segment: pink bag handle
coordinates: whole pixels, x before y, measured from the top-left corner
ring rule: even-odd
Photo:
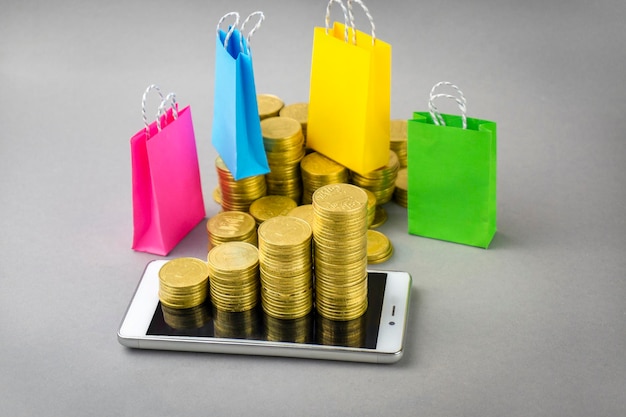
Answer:
[[[345,32],[344,37],[346,44],[348,41],[348,24],[349,20],[348,16],[348,12],[346,8],[341,0],[330,0],[328,4],[326,9],[325,22],[325,31],[327,36],[328,34],[330,23],[330,17],[331,7],[332,3],[338,3],[341,7],[343,11],[344,16],[344,20]]]
[[[259,16],[258,20],[254,27],[251,29],[246,38],[247,50],[246,52],[249,53],[250,51],[250,41],[253,34],[258,30],[265,18],[265,17],[262,11],[256,11],[247,16],[247,17],[242,24],[240,31],[242,35],[240,39],[240,45],[242,52],[244,48],[243,41],[243,33],[246,25],[254,16]]]
[[[159,106],[157,113],[156,122],[158,131],[162,130],[161,122],[161,118],[165,115],[166,112],[165,107],[168,102],[171,102],[172,114],[175,120],[178,118],[178,105],[176,101],[176,97],[175,93],[171,92],[162,100]]]
[[[149,139],[149,123],[147,118],[146,109],[146,104],[147,96],[151,90],[156,90],[163,102],[164,97],[159,86],[155,84],[150,84],[146,89],[143,94],[142,99],[142,115],[145,127],[146,139]]]
[[[375,26],[373,18],[369,11],[369,10],[361,0],[347,0],[348,7],[348,11],[350,22],[352,29],[352,43],[356,45],[356,30],[354,20],[354,16],[352,13],[352,3],[354,2],[360,5],[367,17],[370,23],[371,27],[371,31],[372,45],[376,44],[375,43]]]
[[[236,27],[238,26],[240,18],[239,13],[235,12],[229,12],[220,18],[216,30],[218,38],[221,24],[228,18],[232,16],[236,17],[235,18],[235,22],[230,26],[228,31],[224,40],[224,48],[227,48],[228,43],[231,36]]]

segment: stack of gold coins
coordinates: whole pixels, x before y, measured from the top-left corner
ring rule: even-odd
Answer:
[[[278,216],[261,223],[258,230],[259,252],[259,263],[261,287],[261,298],[263,310],[267,315],[281,319],[294,319],[304,317],[311,311],[313,304],[312,268],[311,251],[312,229],[306,221],[296,217],[288,216]]]
[[[297,207],[297,203],[289,197],[277,195],[268,195],[253,202],[250,206],[249,212],[256,221],[257,226],[273,217],[281,216],[285,216],[293,209]]]
[[[285,117],[271,117],[261,121],[261,127],[266,154],[270,171],[266,176],[268,195],[281,195],[289,197],[299,203],[302,193],[302,182],[300,168],[300,162],[305,155],[304,146],[304,139],[300,125],[296,120]]]
[[[251,244],[244,242],[226,242],[212,249],[208,254],[209,279],[211,300],[217,310],[229,312],[239,312],[249,310],[257,305],[259,292],[259,268],[258,249]]]
[[[298,121],[300,123],[305,141],[306,142],[307,127],[308,117],[308,103],[296,103],[287,105],[282,108],[279,113],[279,116],[284,117],[288,117]]]
[[[309,343],[313,341],[313,314],[309,314],[303,317],[295,319],[278,319],[265,314],[264,315],[264,331],[266,340],[273,341],[277,341],[301,343]]]
[[[367,308],[367,195],[361,188],[348,184],[333,184],[321,187],[313,194],[314,225],[313,229],[314,241],[316,305],[317,312],[325,318],[333,320],[350,320],[361,316]]]
[[[228,338],[245,338],[258,337],[258,331],[260,324],[260,316],[261,312],[256,308],[250,309],[245,311],[237,312],[222,311],[214,307],[213,312],[213,325],[215,337]]]
[[[211,316],[207,304],[204,303],[195,307],[184,309],[176,309],[168,307],[164,305],[161,306],[165,323],[173,329],[196,329],[204,326],[209,320]]]
[[[217,214],[209,219],[206,225],[209,242],[209,250],[223,243],[231,241],[241,241],[250,243],[257,246],[257,242],[256,223],[254,218],[250,214],[237,211],[226,211]]]
[[[396,153],[398,157],[401,167],[407,167],[407,120],[395,119],[391,120],[390,127],[390,149]]]
[[[303,189],[302,204],[311,204],[314,191],[324,185],[340,183],[347,183],[349,172],[347,168],[321,154],[316,152],[312,152],[305,156],[302,160],[300,165],[303,185]]]
[[[267,192],[265,176],[261,175],[253,176],[241,179],[236,181],[222,159],[218,156],[215,163],[217,171],[220,191],[221,204],[224,211],[237,211],[248,212],[251,203],[261,197],[265,196]]]
[[[366,325],[365,314],[359,317],[351,320],[341,321],[330,320],[318,315],[316,318],[316,339],[319,344],[338,346],[363,347],[366,339],[366,333],[365,329]]]
[[[387,236],[380,232],[373,230],[367,230],[367,252],[368,264],[375,264],[382,263],[390,259],[393,253],[393,247]]]
[[[376,197],[378,205],[382,205],[390,201],[393,195],[397,173],[400,167],[399,161],[397,156],[394,151],[389,151],[389,159],[387,165],[366,174],[360,174],[355,172],[351,172],[352,182],[354,184],[372,191]]]
[[[401,168],[398,172],[395,184],[395,188],[393,196],[394,201],[399,205],[405,208],[409,207],[408,206],[408,168]]]
[[[275,117],[279,116],[279,111],[284,107],[284,102],[278,97],[274,95],[268,94],[257,94],[257,102],[259,114],[260,119],[263,120],[270,117]]]
[[[304,220],[313,228],[313,220],[314,216],[312,204],[306,204],[295,207],[287,214],[290,216],[297,217]]]
[[[170,308],[181,309],[187,309],[200,305],[205,301],[207,294],[207,284],[209,273],[206,263],[199,259],[187,257],[173,259],[165,263],[159,271],[159,298],[162,305]]]
[[[376,195],[368,189],[362,188],[366,193],[368,198],[367,207],[367,224],[368,228],[371,227],[374,222],[375,218],[376,211],[377,205]]]

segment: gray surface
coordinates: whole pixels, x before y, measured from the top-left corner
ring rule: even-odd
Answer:
[[[313,26],[323,24],[325,1],[264,1],[41,2],[29,1],[0,3],[0,232],[0,280],[0,414],[10,416],[55,415],[230,415],[617,416],[626,414],[626,185],[626,71],[626,2],[610,1],[368,1],[380,37],[393,45],[392,117],[408,118],[413,110],[425,110],[429,88],[439,80],[452,80],[464,88],[471,116],[494,120],[499,124],[498,233],[488,251],[407,235],[405,210],[389,204],[390,221],[383,226],[397,250],[385,268],[409,270],[415,279],[406,357],[397,365],[385,366],[305,360],[128,350],[117,343],[116,330],[146,262],[156,257],[130,250],[132,226],[129,137],[141,128],[140,96],[149,82],[177,92],[180,103],[192,105],[208,216],[219,210],[210,197],[216,182],[210,138],[213,93],[214,25],[222,14],[236,8],[241,14],[262,8],[268,17],[254,39],[257,91],[278,94],[288,103],[307,100]],[[206,238],[202,223],[170,255],[205,257]]]

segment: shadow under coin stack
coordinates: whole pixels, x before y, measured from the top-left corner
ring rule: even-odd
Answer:
[[[259,289],[259,268],[258,249],[251,244],[244,242],[226,242],[212,249],[208,254],[208,261],[210,293],[211,301],[216,309],[225,312],[240,312],[249,310],[257,306]]]
[[[208,220],[206,225],[209,243],[209,250],[226,242],[237,241],[243,241],[257,246],[257,242],[256,223],[254,218],[250,214],[238,211],[225,211],[215,215]]]
[[[261,121],[261,127],[265,151],[270,169],[270,173],[266,174],[267,195],[280,195],[289,197],[297,202],[301,202],[302,190],[302,184],[300,168],[300,163],[305,154],[304,147],[304,139],[300,125],[296,120],[285,117],[271,117]]]
[[[317,311],[321,316],[331,320],[350,320],[361,316],[367,308],[367,195],[361,188],[348,184],[334,184],[321,187],[313,194],[314,225],[313,230],[314,242],[316,306]]]
[[[311,204],[312,200],[312,196],[315,191],[322,186],[330,184],[347,183],[349,178],[348,177],[349,172],[347,168],[321,154],[316,152],[312,152],[305,156],[302,160],[300,165],[301,169],[303,188],[302,204]]]
[[[238,180],[235,180],[230,171],[225,164],[222,159],[218,156],[215,163],[218,176],[221,204],[223,211],[235,211],[248,212],[251,203],[256,200],[266,195],[267,190],[265,176],[263,175],[252,176]]]
[[[280,319],[296,319],[306,316],[312,310],[313,302],[313,292],[311,251],[312,229],[306,221],[296,217],[286,216],[278,216],[263,222],[258,229],[259,255],[262,306],[265,313],[272,317]]]
[[[187,257],[171,259],[163,265],[159,271],[159,291],[158,295],[162,305],[174,309],[189,309],[197,306],[203,303],[207,296],[207,283],[209,275],[209,271],[206,263],[199,259]]]

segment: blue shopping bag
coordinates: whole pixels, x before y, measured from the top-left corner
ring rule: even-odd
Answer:
[[[252,30],[246,39],[236,26],[238,22],[238,16],[234,11],[223,17],[218,24],[216,42],[214,113],[212,129],[212,144],[236,180],[252,176],[265,174],[270,171],[264,147],[259,118],[252,57],[250,52],[249,41]],[[237,22],[226,31],[218,28],[225,17],[237,16]]]

